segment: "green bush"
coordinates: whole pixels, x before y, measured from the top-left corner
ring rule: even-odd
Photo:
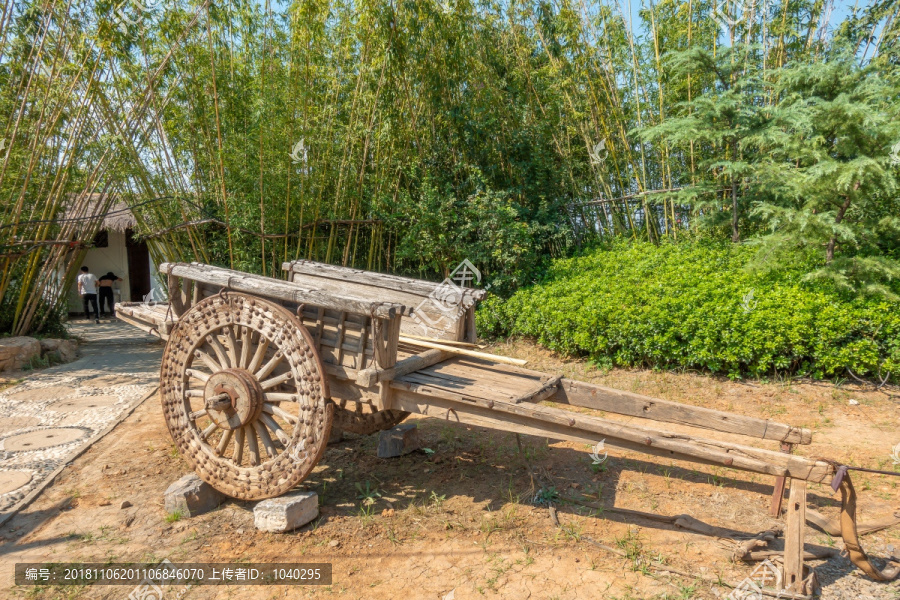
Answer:
[[[754,248],[704,241],[660,244],[619,242],[579,257],[554,262],[544,280],[505,299],[490,297],[477,311],[478,330],[485,335],[530,336],[548,348],[567,354],[587,355],[602,366],[682,367],[704,369],[734,377],[771,375],[776,371],[818,377],[844,374],[849,367],[857,376],[900,372],[900,305],[885,300],[850,296],[823,281],[803,281],[811,264],[782,265],[764,272],[747,269]]]

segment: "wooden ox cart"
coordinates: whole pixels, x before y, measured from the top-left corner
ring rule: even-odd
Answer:
[[[168,278],[168,304],[118,304],[118,318],[167,340],[160,373],[160,393],[165,420],[178,449],[205,482],[234,498],[255,500],[284,494],[308,476],[324,452],[332,427],[363,435],[395,426],[411,413],[517,433],[614,447],[662,457],[743,470],[777,478],[772,512],[779,515],[785,479],[791,480],[787,517],[784,588],[800,591],[803,578],[803,540],[806,482],[833,483],[839,465],[789,453],[793,445],[811,443],[811,431],[768,420],[675,403],[537,372],[506,363],[502,357],[482,357],[460,354],[464,342],[474,342],[474,304],[483,297],[483,291],[303,261],[284,263],[290,282],[201,264],[164,264],[159,268]],[[843,534],[852,559],[871,576],[882,580],[896,573],[876,571],[858,544],[854,519],[855,495],[848,476],[839,483],[844,501]],[[782,448],[766,449],[659,430],[663,422],[773,442]],[[647,425],[617,422],[584,413],[548,406],[543,401],[635,417]]]

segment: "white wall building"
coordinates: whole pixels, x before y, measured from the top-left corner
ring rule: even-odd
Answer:
[[[134,217],[124,203],[117,202],[112,205],[103,220],[102,228],[94,238],[93,245],[87,252],[81,266],[87,266],[98,279],[110,271],[123,280],[114,284],[114,296],[115,302],[143,301],[151,291],[151,287],[159,287],[156,277],[151,277],[156,271],[156,266],[152,263],[146,243],[135,239],[132,229],[136,223]],[[68,309],[70,313],[83,314],[83,302],[77,291],[77,285],[73,285],[68,294]],[[154,290],[154,296],[160,296],[160,290]]]

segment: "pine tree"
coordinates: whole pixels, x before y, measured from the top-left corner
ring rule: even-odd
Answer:
[[[690,73],[713,74],[714,85],[691,100],[679,104],[680,117],[670,118],[658,125],[638,132],[643,141],[663,140],[675,146],[684,148],[693,143],[703,157],[699,163],[700,177],[696,182],[681,182],[687,184],[679,195],[679,201],[691,204],[705,224],[714,227],[729,225],[732,241],[740,242],[742,215],[751,199],[745,181],[752,171],[752,165],[744,149],[744,140],[755,132],[760,123],[763,98],[761,94],[762,84],[756,72],[757,60],[747,60],[758,52],[754,46],[736,46],[720,49],[717,54],[698,47],[669,55],[669,66],[675,78],[685,77]],[[680,169],[684,177],[690,174],[687,169]]]
[[[827,60],[782,68],[775,73],[774,93],[778,99],[762,126],[744,142],[747,148],[755,150],[758,158],[753,167],[753,184],[763,192],[763,198],[754,205],[752,214],[763,219],[769,232],[760,238],[760,258],[777,259],[801,249],[810,249],[818,254],[821,267],[811,272],[809,278],[828,278],[847,289],[895,297],[888,283],[900,275],[900,263],[893,254],[900,240],[900,206],[897,157],[891,159],[891,148],[900,138],[897,104],[898,88],[880,75],[874,66],[860,67],[851,51],[837,50]]]

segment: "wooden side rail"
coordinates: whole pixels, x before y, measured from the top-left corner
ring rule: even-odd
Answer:
[[[758,418],[672,402],[583,382],[566,379],[562,379],[556,392],[548,400],[565,404],[658,421],[680,424],[727,433],[731,433],[792,444],[811,444],[811,430]]]
[[[367,296],[363,295],[337,294],[277,279],[244,273],[224,268],[196,263],[165,263],[159,266],[160,271],[169,275],[197,281],[263,297],[302,304],[307,304],[354,313],[389,319],[398,316],[411,316],[415,307],[387,301],[373,300],[371,294]]]
[[[412,306],[415,311],[414,319],[404,319],[401,325],[401,332],[448,340],[475,342],[474,307],[486,294],[485,290],[461,287],[451,282],[434,282],[348,268],[305,260],[283,263],[283,269],[289,272],[291,281],[299,285],[316,289],[331,294],[359,297],[374,297],[385,302]]]
[[[379,288],[388,292],[397,292],[410,294],[423,298],[429,297],[440,284],[423,280],[355,269],[306,260],[298,260],[283,263],[282,269],[305,278],[330,280],[355,285]],[[483,299],[486,293],[483,289],[462,288],[462,296],[468,306]]]

